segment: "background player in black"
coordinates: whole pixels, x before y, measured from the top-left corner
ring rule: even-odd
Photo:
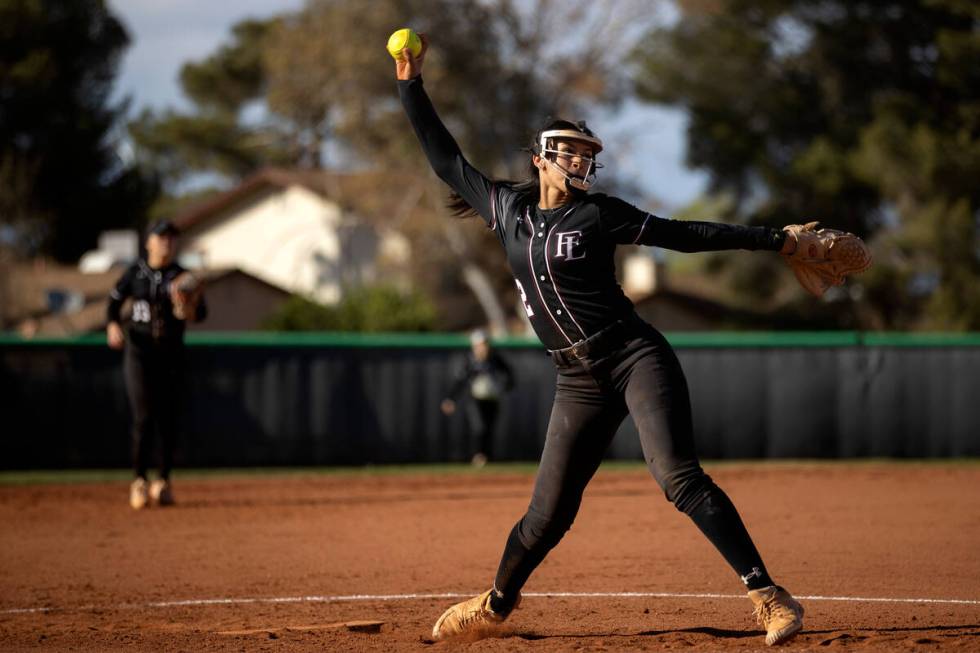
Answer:
[[[423,51],[415,58],[406,48],[395,63],[401,101],[433,170],[458,194],[458,206],[482,216],[504,247],[532,326],[553,357],[558,371],[555,401],[530,506],[508,537],[492,589],[448,609],[434,625],[433,639],[478,635],[506,618],[520,601],[520,591],[528,577],[572,525],[583,495],[621,421],[629,414],[637,425],[647,465],[671,502],[691,518],[744,582],[771,645],[789,640],[802,628],[803,609],[788,592],[774,583],[731,501],[701,468],[694,447],[691,409],[685,377],[673,350],[658,331],[638,318],[615,279],[614,250],[620,242],[652,245],[683,251],[742,249],[792,252],[797,244],[781,230],[701,222],[664,220],[611,196],[585,193],[594,178],[601,141],[581,123],[553,122],[534,137],[529,180],[520,184],[492,181],[470,166],[438,117],[423,87],[421,73],[428,42],[423,36]]]
[[[183,345],[185,322],[174,315],[170,289],[171,283],[185,269],[176,263],[179,231],[170,221],[160,221],[151,226],[145,241],[146,254],[128,267],[111,292],[107,315],[107,343],[113,349],[125,349],[123,366],[125,383],[132,413],[132,458],[135,476],[130,488],[130,504],[135,509],[142,509],[150,499],[161,505],[168,505],[174,502],[170,478],[176,441],[176,422],[183,379]],[[160,445],[159,478],[148,484],[147,477],[154,439]],[[132,298],[132,312],[124,333],[121,310],[126,298]],[[205,319],[207,310],[202,298],[189,318],[198,321]]]
[[[487,334],[482,330],[475,330],[470,337],[471,349],[464,366],[458,371],[448,396],[441,404],[442,412],[449,416],[455,412],[459,399],[465,393],[465,407],[470,434],[476,438],[476,451],[470,460],[474,466],[483,467],[493,456],[493,440],[501,401],[505,393],[512,389],[514,382],[512,370],[505,360],[492,348]]]

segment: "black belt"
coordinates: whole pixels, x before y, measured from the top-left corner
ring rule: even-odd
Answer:
[[[629,337],[631,330],[626,322],[618,320],[589,337],[579,341],[566,348],[548,351],[554,361],[558,365],[569,365],[586,358],[599,358],[622,347]]]

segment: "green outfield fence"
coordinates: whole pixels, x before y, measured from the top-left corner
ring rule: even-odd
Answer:
[[[798,331],[764,332],[690,332],[665,334],[672,345],[678,348],[692,347],[697,348],[792,347],[804,348],[858,346],[918,347],[980,347],[980,333],[917,332],[907,333],[843,331]],[[345,347],[424,348],[449,349],[469,346],[468,335],[444,333],[362,333],[328,332],[200,332],[188,334],[186,340],[189,347],[212,346]],[[0,346],[93,346],[104,347],[106,343],[104,333],[92,333],[68,337],[45,337],[25,338],[18,335],[0,332]],[[536,337],[499,337],[492,341],[496,347],[542,349]]]
[[[690,385],[699,451],[705,458],[781,458],[952,457],[980,455],[980,334],[827,332],[667,333],[678,352]],[[191,466],[346,465],[463,461],[473,451],[462,414],[444,418],[437,407],[468,346],[467,336],[449,334],[257,333],[189,334],[178,463]],[[4,413],[0,425],[0,469],[126,466],[128,459],[128,411],[122,381],[120,353],[107,349],[102,333],[68,338],[25,338],[0,334],[0,392]],[[535,460],[540,453],[554,390],[554,368],[536,339],[506,338],[495,342],[516,371],[517,385],[505,402],[497,435],[497,451],[504,460]],[[642,458],[634,426],[626,422],[609,450],[610,459]]]

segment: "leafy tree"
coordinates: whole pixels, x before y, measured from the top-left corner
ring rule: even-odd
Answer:
[[[439,301],[444,327],[463,327],[459,317],[482,313],[495,328],[502,329],[519,308],[513,282],[492,236],[476,220],[462,226],[446,219],[444,186],[430,176],[396,97],[392,63],[383,46],[388,33],[406,24],[430,36],[432,47],[427,57],[426,76],[429,92],[469,159],[489,174],[511,178],[523,175],[528,155],[520,150],[548,115],[584,116],[585,108],[618,103],[627,84],[621,59],[655,16],[647,2],[537,1],[529,3],[467,0],[380,0],[369,4],[338,0],[313,0],[295,16],[285,18],[270,41],[267,56],[269,106],[279,115],[289,116],[316,152],[326,138],[341,147],[350,161],[390,173],[391,188],[414,200],[401,227],[413,244],[415,281]],[[333,35],[342,33],[353,47],[340,47]],[[496,297],[507,297],[507,309],[498,304]]]
[[[469,156],[483,167],[514,175],[524,159],[518,151],[547,115],[578,115],[587,104],[617,103],[626,84],[625,69],[619,65],[630,41],[621,37],[628,24],[650,25],[651,13],[647,3],[583,1],[515,3],[509,0],[377,0],[369,4],[347,0],[311,0],[300,13],[284,17],[271,35],[266,54],[269,107],[301,131],[314,151],[330,136],[363,161],[376,165],[401,166],[407,157],[417,160],[417,147],[394,96],[393,65],[383,46],[389,32],[405,23],[429,35],[433,46],[427,58],[426,79],[431,81],[429,91]]]
[[[181,88],[194,105],[191,113],[181,113],[172,109],[156,112],[146,109],[130,123],[129,130],[142,164],[156,172],[170,195],[179,193],[182,183],[198,173],[214,173],[238,180],[263,165],[290,164],[295,158],[290,148],[288,134],[278,125],[267,121],[250,124],[245,115],[248,109],[263,100],[266,84],[266,74],[262,59],[269,33],[274,29],[279,19],[241,21],[232,28],[232,40],[201,61],[184,63],[180,75]]]
[[[126,165],[114,154],[114,128],[126,105],[110,103],[110,92],[120,57],[129,42],[125,30],[101,0],[76,0],[69,3],[45,0],[0,0],[0,223],[12,228],[20,249],[26,254],[47,253],[61,260],[73,260],[95,244],[97,236],[103,229],[138,224],[157,188],[135,168]]]
[[[417,292],[403,292],[391,286],[380,285],[350,289],[337,306],[325,306],[300,296],[292,296],[279,311],[266,320],[264,326],[267,330],[288,331],[332,331],[387,332],[405,331],[420,332],[432,330],[435,322],[435,312],[433,307],[423,295]]]
[[[905,2],[827,2],[719,0],[681,3],[682,14],[674,25],[653,31],[635,55],[640,67],[636,88],[644,99],[684,106],[690,114],[689,164],[710,171],[712,190],[733,196],[732,218],[774,226],[813,219],[872,239],[877,265],[852,285],[850,294],[839,292],[820,311],[832,314],[838,327],[980,329],[980,184],[980,37],[980,5],[956,0],[924,0]],[[789,275],[776,272],[773,257],[725,257],[725,267],[736,291],[763,304],[787,306],[800,298],[781,291]]]
[[[648,3],[637,0],[535,0],[529,3],[504,0],[309,0],[302,10],[260,23],[246,22],[235,27],[230,41],[204,60],[187,64],[181,77],[182,87],[195,104],[192,113],[145,114],[131,127],[136,141],[173,191],[189,173],[217,172],[236,180],[262,165],[276,164],[308,168],[327,167],[322,155],[328,150],[333,168],[369,168],[386,174],[390,182],[371,193],[399,198],[394,214],[350,206],[363,217],[399,227],[413,243],[415,283],[438,300],[444,324],[455,327],[482,309],[499,327],[518,305],[511,278],[491,236],[475,221],[461,225],[447,219],[446,190],[429,172],[397,99],[392,62],[384,47],[388,34],[406,24],[430,35],[433,43],[425,69],[430,93],[467,155],[484,170],[501,178],[521,175],[528,155],[520,150],[548,115],[586,116],[586,108],[616,105],[629,85],[622,59],[656,17]],[[508,297],[507,308],[492,305],[499,296]],[[261,107],[263,119],[255,120],[255,107]]]
[[[194,105],[189,113],[145,111],[131,126],[131,133],[147,161],[164,176],[169,188],[176,188],[190,174],[213,171],[237,180],[262,165],[277,164],[319,168],[325,144],[341,148],[339,164],[402,167],[407,157],[417,160],[417,147],[396,103],[391,62],[383,47],[388,34],[400,24],[410,24],[431,35],[434,45],[427,70],[435,100],[469,154],[481,165],[494,167],[495,172],[515,174],[519,148],[548,114],[579,114],[586,105],[618,103],[628,85],[621,58],[655,16],[647,4],[636,0],[514,3],[510,0],[378,0],[369,4],[352,0],[309,0],[302,10],[266,20],[246,20],[233,27],[230,42],[220,45],[213,54],[182,66],[181,88]]]

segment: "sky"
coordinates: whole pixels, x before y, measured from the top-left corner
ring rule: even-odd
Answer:
[[[262,18],[302,8],[305,0],[236,0],[232,2],[209,2],[205,0],[108,0],[112,11],[125,25],[130,35],[131,45],[124,56],[115,89],[116,98],[129,97],[133,114],[147,107],[157,110],[167,108],[187,109],[189,104],[181,94],[178,79],[179,69],[185,61],[204,58],[228,39],[232,25],[248,17]],[[590,117],[589,122],[605,142],[607,152],[615,152],[613,163],[619,178],[640,188],[650,201],[666,216],[693,201],[704,190],[706,175],[685,168],[684,114],[680,111],[630,102],[616,112]]]

